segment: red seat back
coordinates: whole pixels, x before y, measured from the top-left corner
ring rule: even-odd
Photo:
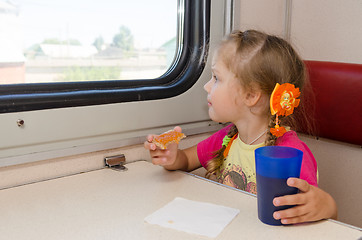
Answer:
[[[356,64],[329,62],[310,61],[305,61],[314,94],[315,100],[314,116],[317,136],[354,144],[362,145],[362,64]]]

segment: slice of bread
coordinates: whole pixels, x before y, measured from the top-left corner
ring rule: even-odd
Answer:
[[[154,137],[152,143],[153,143],[158,147],[162,149],[167,149],[167,145],[173,143],[179,143],[180,140],[186,137],[185,134],[178,132],[174,130],[170,130],[160,135]]]

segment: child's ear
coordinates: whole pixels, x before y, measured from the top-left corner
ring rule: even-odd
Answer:
[[[259,90],[254,89],[252,90],[247,92],[245,98],[245,103],[248,107],[252,107],[256,105],[260,99],[262,95],[261,91]]]

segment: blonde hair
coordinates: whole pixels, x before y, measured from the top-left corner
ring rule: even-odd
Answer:
[[[276,36],[269,35],[259,31],[253,30],[245,31],[234,31],[223,40],[219,46],[216,53],[216,57],[221,58],[228,69],[233,72],[243,88],[252,91],[256,85],[265,95],[270,96],[276,84],[290,83],[299,88],[302,93],[301,98],[303,98],[303,90],[307,82],[307,75],[304,63],[297,53],[288,42]],[[223,147],[215,153],[214,158],[208,162],[206,177],[210,177],[214,174],[218,175],[224,159],[223,154],[225,147]],[[280,125],[288,126],[292,129],[296,129],[295,113],[286,117],[279,117]],[[269,104],[265,108],[265,113],[269,118],[269,129],[275,125],[275,116],[271,116]],[[275,145],[276,138],[268,130],[265,146]],[[239,131],[233,125],[228,134],[230,138]],[[301,104],[295,111],[303,112],[304,108]],[[305,115],[299,114],[298,117]],[[308,121],[306,117],[304,121]]]

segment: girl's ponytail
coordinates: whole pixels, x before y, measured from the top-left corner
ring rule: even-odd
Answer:
[[[205,175],[206,178],[210,178],[213,175],[218,175],[220,170],[221,165],[222,166],[224,159],[224,152],[226,148],[226,146],[221,146],[223,147],[214,153],[214,158],[208,162],[206,170],[208,170],[207,171]],[[235,125],[231,125],[233,126],[229,129],[229,131],[227,135],[231,139],[234,135],[238,133],[238,131]]]
[[[275,123],[275,116],[271,116],[271,118],[269,120],[268,126],[268,130],[266,136],[265,145],[268,146],[274,146],[276,142],[277,138],[277,137],[273,135],[270,131],[270,129],[274,127]]]

